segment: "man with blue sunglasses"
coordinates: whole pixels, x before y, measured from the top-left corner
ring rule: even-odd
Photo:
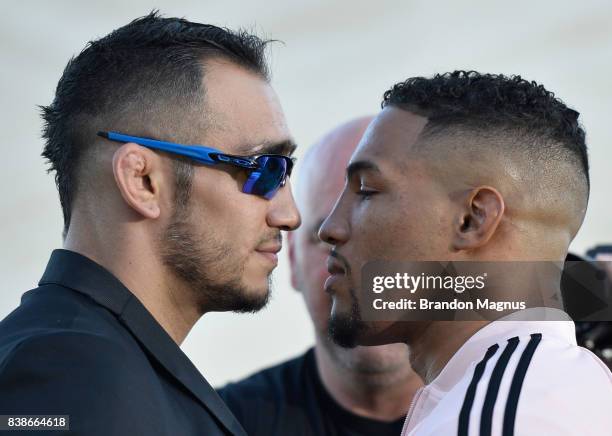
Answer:
[[[69,62],[59,82],[53,103],[43,108],[45,149],[43,153],[55,174],[65,221],[63,249],[54,251],[38,287],[23,296],[21,305],[0,323],[0,414],[28,426],[28,415],[53,415],[56,419],[47,430],[66,430],[79,435],[245,435],[243,428],[179,347],[197,320],[208,311],[255,312],[269,300],[269,276],[277,264],[277,254],[281,247],[281,231],[297,229],[301,220],[289,187],[294,146],[277,96],[270,85],[264,53],[266,42],[250,34],[151,13],[91,43]]]

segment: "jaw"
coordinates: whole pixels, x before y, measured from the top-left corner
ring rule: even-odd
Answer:
[[[363,323],[364,327],[357,338],[358,345],[371,347],[372,346],[380,346],[399,343],[406,343],[409,341],[410,335],[407,331],[407,322],[395,321],[396,322],[384,321],[367,321]]]

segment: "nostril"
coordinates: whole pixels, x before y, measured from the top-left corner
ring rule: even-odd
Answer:
[[[333,238],[327,238],[323,240],[323,241],[330,245],[337,245],[337,240]]]
[[[319,231],[318,236],[320,240],[328,244],[332,245],[336,245],[336,239],[332,237],[322,228]]]

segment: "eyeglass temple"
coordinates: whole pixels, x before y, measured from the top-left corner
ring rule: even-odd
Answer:
[[[186,146],[147,138],[136,137],[115,132],[105,132],[99,131],[97,135],[112,141],[127,143],[128,142],[132,142],[144,146],[165,151],[192,158],[203,163],[215,164],[217,162],[209,155],[212,153],[219,153],[219,151],[211,148],[195,145]]]

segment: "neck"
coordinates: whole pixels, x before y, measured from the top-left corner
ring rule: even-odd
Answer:
[[[172,275],[158,258],[152,254],[158,252],[154,244],[146,244],[149,239],[144,235],[117,229],[110,237],[99,238],[93,228],[89,233],[80,232],[78,223],[73,222],[64,242],[64,248],[84,255],[107,269],[130,290],[175,342],[180,345],[202,314],[198,312],[192,293],[183,285],[170,279]]]
[[[467,340],[479,330],[486,325],[489,321],[439,321],[432,322],[423,329],[419,329],[414,331],[411,338],[408,342],[411,351],[410,356],[410,360],[413,370],[424,380],[425,384],[430,384],[440,373],[452,357]]]
[[[357,415],[364,417],[381,421],[390,422],[404,417],[406,412],[409,408],[414,394],[422,385],[421,379],[410,369],[407,357],[405,364],[391,370],[383,372],[369,372],[350,367],[341,363],[337,357],[331,355],[327,347],[336,345],[325,345],[321,342],[325,340],[317,338],[315,346],[315,354],[318,372],[324,387],[334,400],[345,409]],[[355,350],[340,350],[341,353],[350,353]]]

